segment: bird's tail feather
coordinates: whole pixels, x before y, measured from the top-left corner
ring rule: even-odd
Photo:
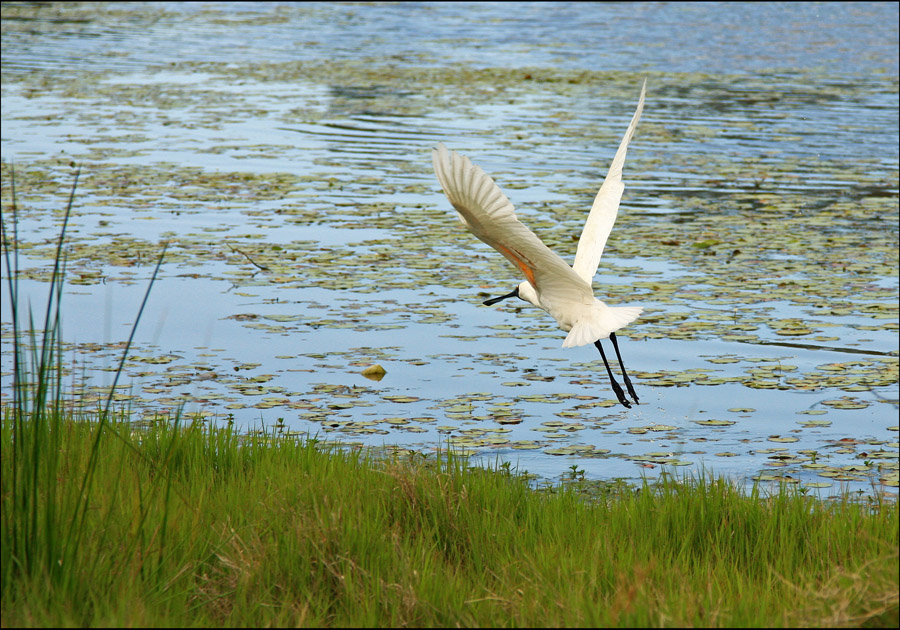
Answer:
[[[610,307],[603,304],[591,310],[590,315],[579,320],[572,327],[563,343],[563,347],[574,347],[589,344],[599,339],[608,338],[610,334],[618,330],[638,318],[642,311],[642,307]]]

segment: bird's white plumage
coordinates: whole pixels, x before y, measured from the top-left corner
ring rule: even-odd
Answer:
[[[594,297],[590,285],[580,279],[566,262],[548,247],[528,228],[518,220],[512,205],[490,176],[464,156],[447,150],[442,143],[433,152],[433,162],[436,174],[448,198],[458,213],[461,220],[475,236],[501,253],[526,277],[533,287],[548,299],[556,298],[561,301],[589,301]]]
[[[598,268],[604,247],[615,222],[620,202],[625,188],[622,179],[622,172],[628,147],[642,113],[646,88],[646,79],[641,90],[638,104],[635,112],[614,157],[606,177],[597,194],[579,240],[574,261],[572,266],[576,273],[590,284]]]
[[[594,297],[591,282],[599,263],[603,248],[614,223],[624,187],[621,177],[627,147],[642,112],[646,80],[637,109],[615,156],[608,174],[596,198],[582,233],[573,268],[551,250],[528,228],[517,219],[514,207],[490,176],[464,156],[448,150],[440,142],[432,153],[434,170],[446,196],[456,210],[461,221],[478,238],[504,255],[527,279],[519,285],[519,297],[545,310],[554,317],[562,330],[569,333],[564,342],[563,347],[581,346],[602,339],[637,318],[642,311],[641,307],[610,307]]]

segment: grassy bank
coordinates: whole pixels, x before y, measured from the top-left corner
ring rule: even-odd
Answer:
[[[852,502],[820,502],[789,490],[772,497],[741,493],[720,480],[646,487],[603,501],[585,501],[571,490],[539,495],[514,475],[468,469],[459,459],[443,456],[424,466],[421,458],[371,458],[360,452],[342,452],[308,441],[239,436],[228,429],[179,428],[166,421],[136,433],[125,420],[74,419],[53,411],[41,422],[17,423],[15,409],[5,408],[2,425],[2,625],[112,625],[503,626],[610,625],[673,626],[840,625],[897,626],[898,517],[896,503],[867,506]]]

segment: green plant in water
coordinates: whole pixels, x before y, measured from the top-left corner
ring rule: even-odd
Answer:
[[[75,415],[64,408],[62,378],[61,304],[66,270],[65,237],[73,207],[80,169],[75,174],[60,228],[42,328],[36,328],[30,304],[24,321],[19,286],[18,227],[15,176],[11,167],[11,196],[10,217],[0,210],[0,229],[12,326],[13,364],[12,400],[4,404],[2,410],[2,444],[3,454],[0,581],[0,589],[5,603],[9,587],[22,578],[45,582],[53,588],[77,588],[84,577],[73,568],[85,565],[81,549],[92,498],[92,490],[101,441],[110,428],[113,396],[142,313],[163,259],[165,246],[159,258],[124,350],[103,408],[97,412],[91,447],[76,484],[67,477],[72,474],[64,452],[63,441],[70,429],[65,418]]]
[[[569,467],[570,471],[570,479],[574,480],[579,479],[584,480],[585,471],[583,469],[579,469],[579,467],[577,464],[573,464]]]

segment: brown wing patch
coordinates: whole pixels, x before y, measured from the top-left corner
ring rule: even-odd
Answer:
[[[527,265],[519,254],[499,244],[494,244],[494,246],[518,267],[531,285],[537,290],[537,287],[533,269],[528,265]]]

